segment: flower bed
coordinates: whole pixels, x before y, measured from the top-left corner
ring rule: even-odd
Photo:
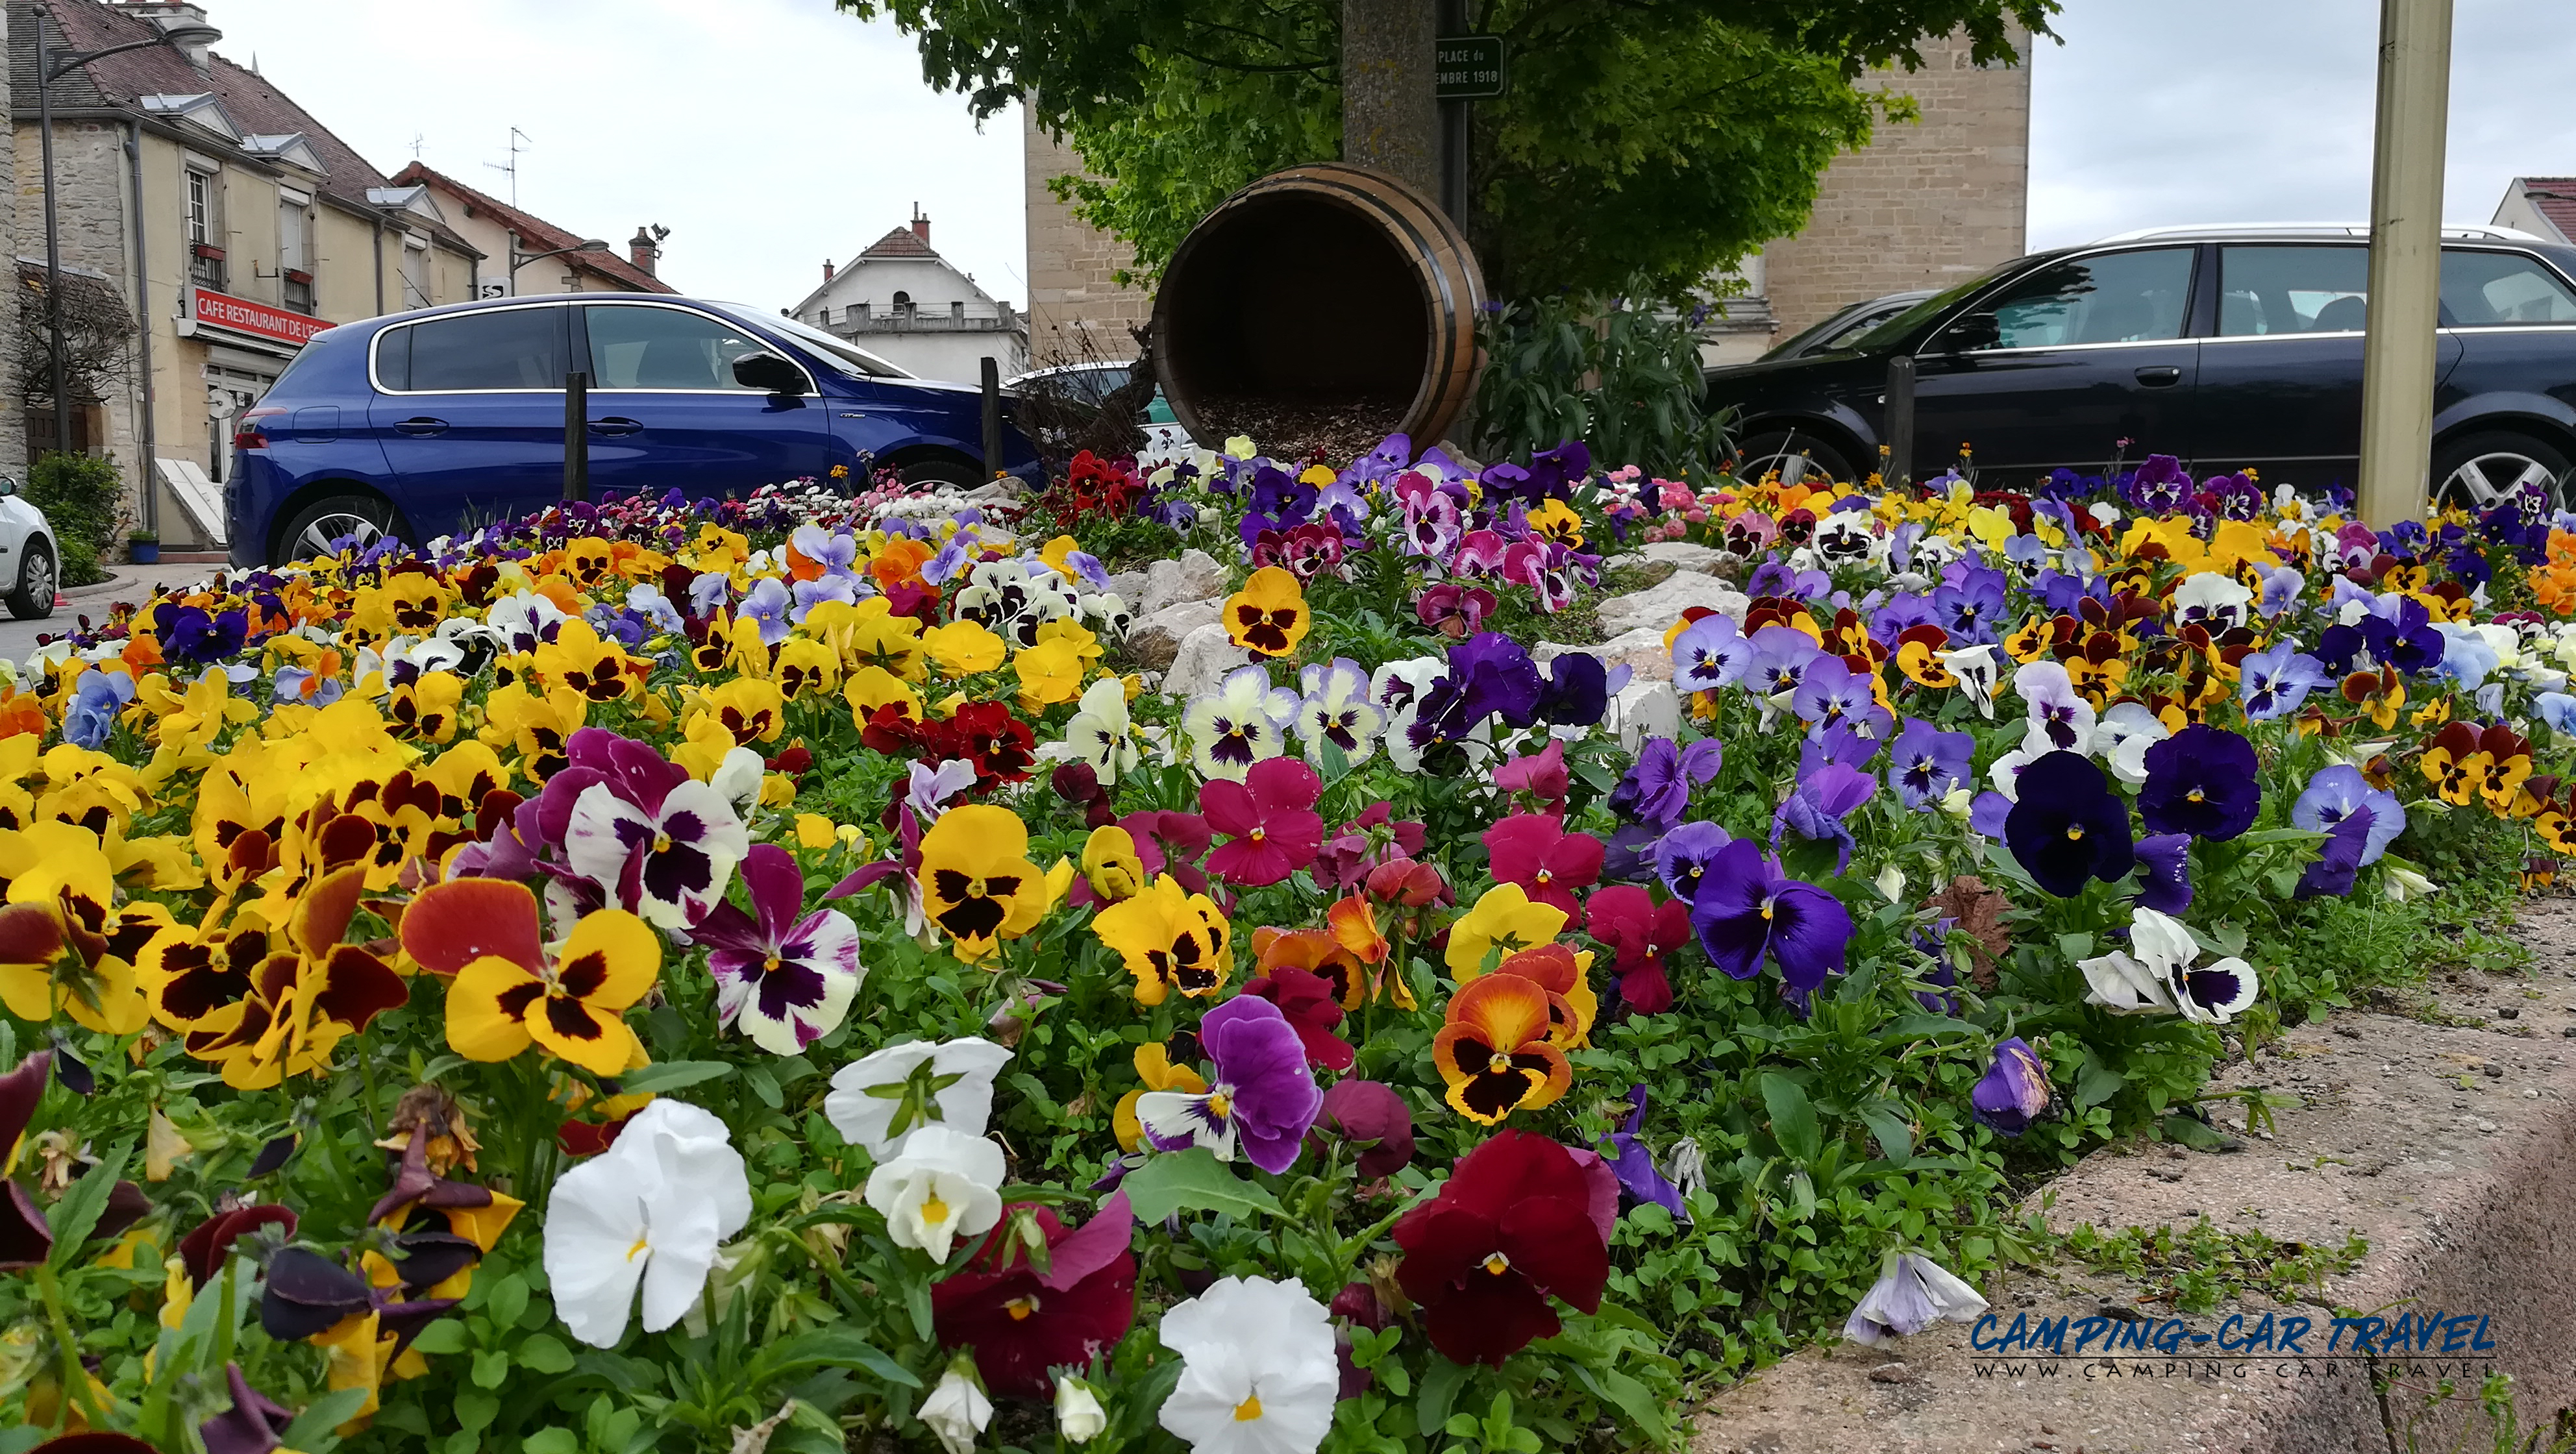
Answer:
[[[1594,471],[1578,445],[1475,473],[1393,442],[1345,469],[1214,454],[1139,471],[1086,458],[1043,496],[1011,508],[886,488],[575,507],[419,552],[386,547],[168,594],[46,648],[0,696],[0,1139],[13,1169],[0,1218],[0,1452],[83,1427],[179,1448],[843,1449],[849,1440],[1275,1451],[1670,1442],[1688,1393],[1818,1336],[1894,1337],[1982,1307],[1970,1284],[2044,1235],[2006,1217],[2012,1187],[2116,1135],[2209,1139],[2215,1061],[2340,999],[2553,867],[2575,829],[2550,763],[2574,727],[2576,538],[2535,501],[2384,534],[2237,477],[2192,483],[2167,462],[2029,491],[1686,485]],[[1238,563],[1217,618],[1240,663],[1182,699],[1122,672],[1120,567],[1194,547]],[[1706,554],[1651,649],[1530,650],[1600,600],[1625,542]]]

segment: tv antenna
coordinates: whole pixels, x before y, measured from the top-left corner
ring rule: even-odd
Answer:
[[[416,161],[420,160],[425,142],[425,133],[416,132],[410,146]]]
[[[517,156],[532,146],[532,138],[514,125],[510,128],[508,149],[510,158],[507,164],[483,163],[487,168],[504,172],[510,178],[510,202],[515,209],[518,205],[517,187],[518,169]]]

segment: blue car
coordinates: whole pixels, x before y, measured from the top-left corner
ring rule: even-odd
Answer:
[[[909,481],[982,481],[980,390],[915,377],[849,343],[797,322],[740,305],[647,294],[581,294],[467,303],[364,320],[316,334],[258,405],[238,418],[226,502],[231,562],[249,568],[326,552],[335,541],[389,534],[418,543],[533,510],[562,497],[566,373],[587,371],[590,498],[682,489],[694,496],[730,496],[846,466],[854,481],[891,467]],[[1005,423],[1005,467],[1033,480],[1039,466],[1029,443]]]

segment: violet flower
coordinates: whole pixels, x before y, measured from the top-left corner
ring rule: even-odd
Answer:
[[[2359,818],[2369,823],[2356,868],[2376,862],[2405,827],[2405,812],[2394,792],[2373,788],[2358,769],[2346,764],[2335,764],[2317,772],[2291,807],[2292,825],[2310,831],[2331,831],[2346,821]]]
[[[2193,839],[2188,833],[2166,833],[2140,839],[2134,848],[2142,879],[2134,901],[2139,905],[2168,915],[2179,915],[2191,904],[2195,893],[2190,878],[2189,850]]]
[[[1976,1291],[1922,1254],[1908,1251],[1890,1255],[1881,1277],[1858,1304],[1843,1329],[1845,1338],[1875,1346],[1894,1336],[1910,1336],[1942,1320],[1972,1324],[1989,1306]]]
[[[1670,738],[1654,737],[1641,744],[1637,757],[1609,798],[1612,813],[1669,828],[1687,812],[1692,787],[1714,780],[1723,764],[1723,746],[1716,738],[1703,738],[1682,749]]]
[[[2274,720],[2297,710],[2312,691],[2328,683],[2322,664],[2314,657],[2298,652],[2296,642],[2285,639],[2266,651],[2250,653],[2240,661],[2239,699],[2248,718],[2255,721]]]
[[[1841,971],[1855,926],[1846,908],[1827,890],[1787,876],[1750,839],[1728,843],[1709,864],[1693,899],[1692,920],[1712,964],[1735,980],[1748,980],[1758,974],[1766,957],[1776,963],[1786,986],[1803,997],[1820,988],[1829,973]]]
[[[2033,1119],[2045,1111],[2051,1101],[2047,1071],[2030,1046],[2018,1036],[2005,1039],[1995,1046],[1990,1068],[1971,1091],[1972,1114],[1979,1123],[2008,1136],[2022,1136]]]
[[[1807,841],[1832,841],[1839,847],[1835,874],[1844,873],[1857,842],[1843,819],[1874,796],[1878,785],[1875,775],[1834,763],[1805,778],[1776,809],[1770,842],[1776,851],[1784,831],[1794,831]]]
[[[1653,848],[1654,870],[1673,896],[1686,902],[1694,901],[1707,869],[1721,850],[1734,840],[1724,828],[1712,821],[1683,824],[1664,834]]]
[[[1619,1130],[1611,1133],[1597,1148],[1618,1180],[1622,1192],[1636,1205],[1651,1203],[1663,1207],[1679,1221],[1690,1221],[1688,1207],[1679,1191],[1656,1167],[1651,1153],[1639,1133],[1648,1102],[1648,1088],[1642,1083],[1632,1085],[1628,1094],[1630,1113]]]
[[[750,915],[730,903],[718,903],[691,931],[693,939],[709,947],[708,967],[715,981],[719,1028],[737,1028],[756,1044],[776,1055],[793,1055],[839,1026],[865,976],[855,924],[839,910],[823,909],[803,915],[803,874],[786,849],[763,843],[750,848],[740,869],[754,909]]]
[[[1322,1095],[1314,1083],[1303,1044],[1278,1007],[1259,997],[1242,994],[1219,1005],[1203,1017],[1197,1030],[1212,1067],[1206,1093],[1152,1091],[1139,1098],[1135,1111],[1149,1139],[1159,1151],[1204,1146],[1225,1162],[1233,1159],[1238,1146],[1254,1165],[1273,1174],[1285,1171],[1296,1159],[1303,1138],[1321,1109]]]
[[[2235,838],[2251,827],[2260,811],[2262,796],[2253,744],[2237,733],[2205,724],[2193,724],[2145,749],[2147,775],[2138,797],[2141,820],[2152,833],[2184,832],[2216,842]]]
[[[2134,866],[2134,849],[2126,804],[2112,791],[2103,770],[2088,758],[2071,751],[2051,751],[2032,761],[2019,772],[2016,800],[2005,819],[2002,833],[2016,860],[2040,887],[2059,897],[2074,897],[2090,878],[2116,882]]]
[[[1968,778],[1976,741],[1966,732],[1942,732],[1924,719],[1908,717],[1892,745],[1889,781],[1901,802],[1909,809],[1920,810],[1936,806]]]

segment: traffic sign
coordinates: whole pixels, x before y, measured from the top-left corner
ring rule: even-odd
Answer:
[[[1503,39],[1499,35],[1445,36],[1436,40],[1435,97],[1442,101],[1498,97],[1505,91]]]

